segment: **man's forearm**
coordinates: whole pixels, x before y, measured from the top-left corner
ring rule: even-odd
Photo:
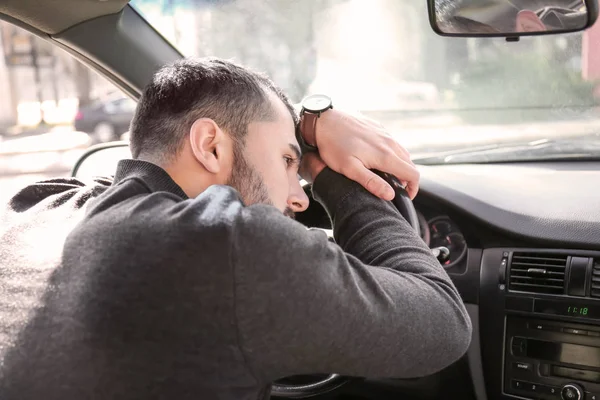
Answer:
[[[397,269],[401,271],[417,273],[428,273],[453,286],[450,279],[426,245],[391,203],[379,199],[368,193],[358,184],[326,168],[313,184],[313,195],[326,209],[332,220],[335,240],[345,251],[355,256],[368,265]]]
[[[455,287],[422,241],[389,203],[375,198],[355,183],[326,168],[315,180],[314,192],[329,210],[333,219],[336,237],[347,252],[336,244],[330,243],[322,232],[312,231],[268,208],[248,207],[236,224],[236,233],[232,251],[232,262],[236,277],[236,308],[242,348],[254,373],[268,381],[282,376],[321,372],[334,372],[347,375],[375,377],[411,377],[431,374],[455,361],[464,354],[470,341],[471,329],[470,322]]]
[[[426,284],[427,291],[411,293],[416,287],[409,285],[405,286],[404,296],[423,296],[425,301],[435,303],[437,307],[445,308],[449,317],[461,331],[456,333],[460,336],[468,329],[470,336],[471,324],[459,294],[449,277],[427,246],[391,203],[377,198],[364,190],[361,186],[326,168],[317,178],[313,186],[313,194],[324,206],[330,215],[333,225],[334,237],[338,245],[364,263],[373,267],[390,268],[402,274],[402,278],[417,279]],[[435,348],[434,339],[438,333],[431,332],[421,339],[432,344],[430,348]],[[399,278],[396,284],[402,285],[404,280]],[[411,313],[419,313],[415,308]],[[444,329],[442,324],[439,329]]]

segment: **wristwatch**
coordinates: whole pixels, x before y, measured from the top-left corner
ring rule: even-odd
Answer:
[[[302,108],[300,112],[299,137],[298,139],[304,151],[317,151],[316,140],[316,129],[317,121],[323,112],[333,108],[331,97],[321,94],[307,96],[302,102]]]

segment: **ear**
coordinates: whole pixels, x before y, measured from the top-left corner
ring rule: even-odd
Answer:
[[[189,137],[191,149],[197,161],[210,173],[217,174],[221,169],[221,157],[222,145],[224,137],[224,133],[212,119],[206,118],[202,118],[195,121],[191,127]]]
[[[534,32],[545,31],[548,29],[546,27],[535,12],[530,10],[522,10],[517,14],[516,23],[516,30],[519,32]]]

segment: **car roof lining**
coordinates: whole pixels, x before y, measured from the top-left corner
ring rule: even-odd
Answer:
[[[104,16],[80,23],[56,35],[52,35],[49,39],[101,74],[109,79],[132,98],[137,99],[143,89],[151,79],[155,71],[163,65],[181,58],[182,54],[169,42],[162,36],[137,12],[131,6],[127,6],[118,13]]]
[[[0,2],[0,13],[9,18],[2,18],[18,22],[21,26],[25,25],[41,32],[51,35],[57,34],[85,21],[108,15],[115,14],[121,11],[127,4],[130,0],[4,0]]]

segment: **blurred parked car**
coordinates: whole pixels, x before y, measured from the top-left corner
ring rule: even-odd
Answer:
[[[136,102],[126,97],[120,97],[97,100],[86,106],[80,107],[75,117],[74,125],[75,130],[88,133],[92,138],[94,142],[106,142],[120,140],[121,135],[128,131],[130,122],[133,116],[136,106]]]

